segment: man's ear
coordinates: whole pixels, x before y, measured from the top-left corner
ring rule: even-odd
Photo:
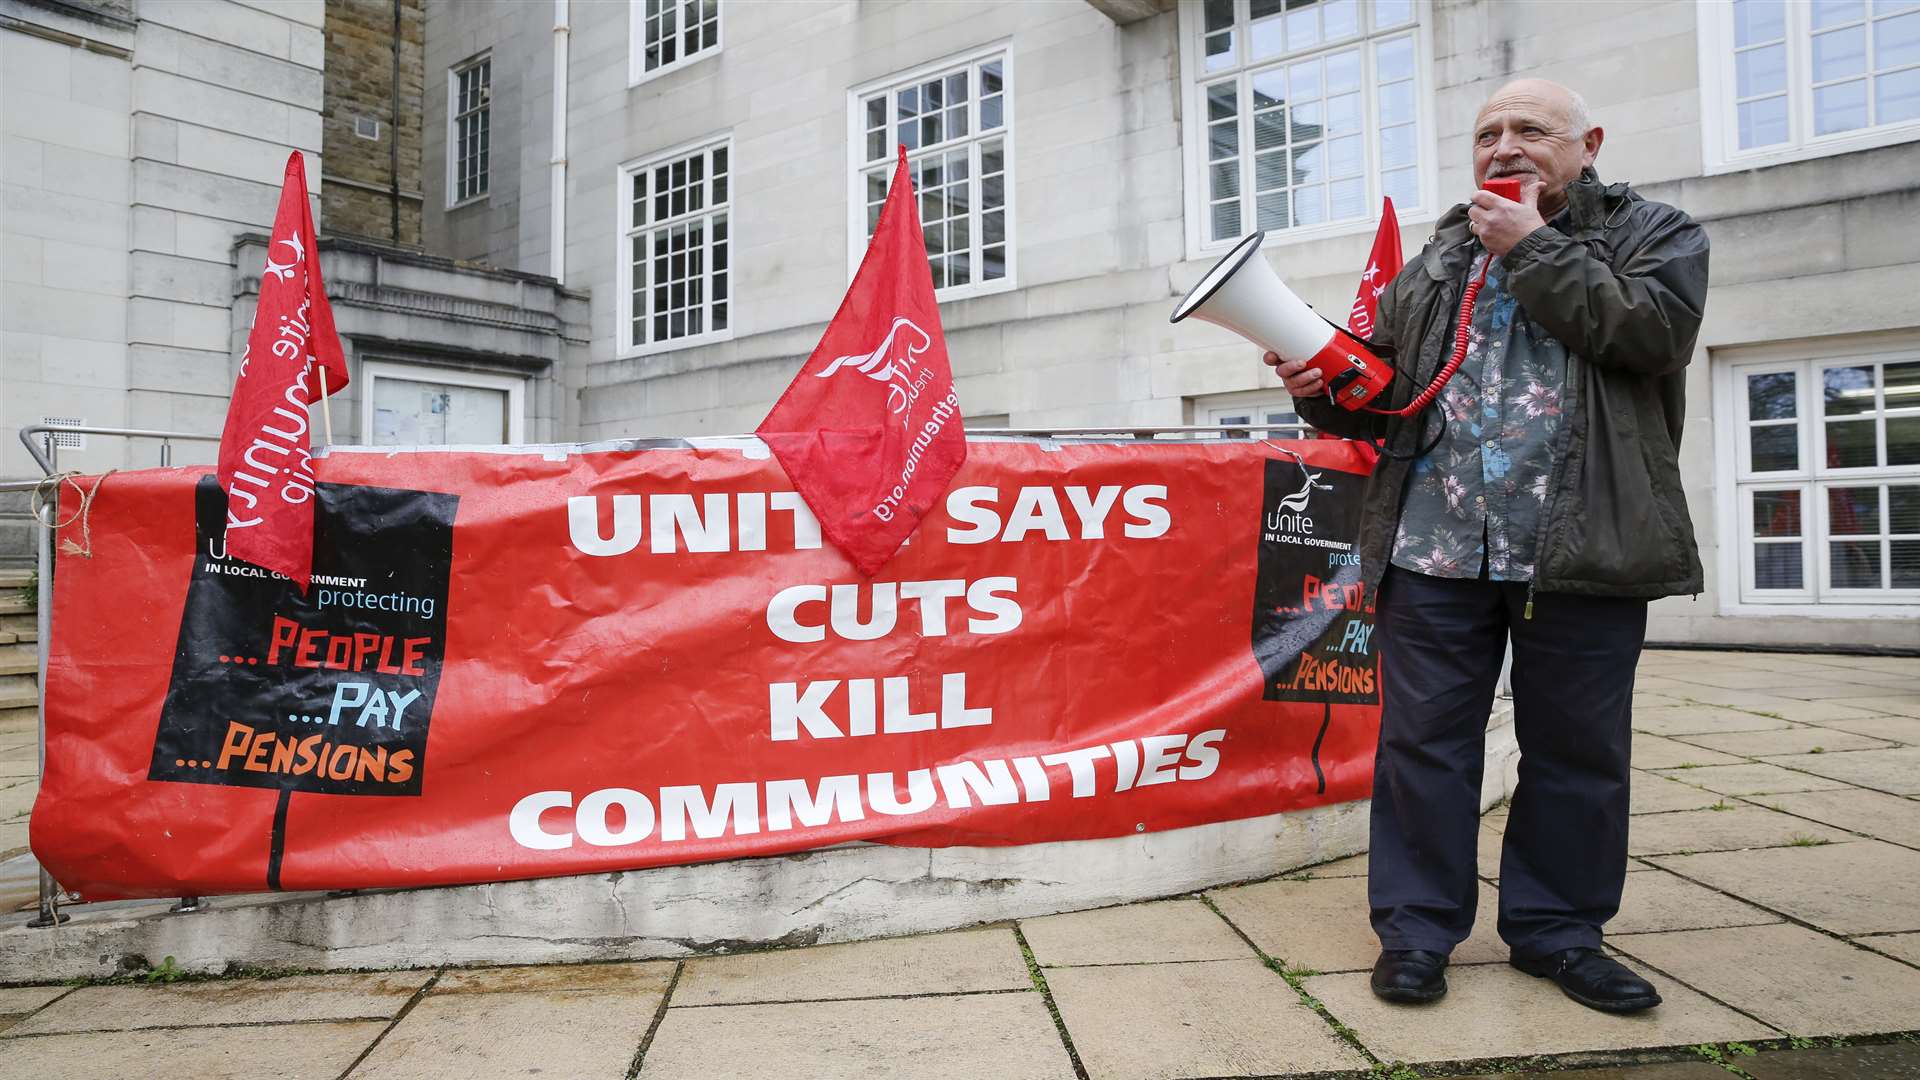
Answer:
[[[1583,157],[1583,166],[1590,166],[1594,164],[1604,139],[1604,129],[1598,126],[1594,126],[1587,131],[1583,137],[1584,150]]]

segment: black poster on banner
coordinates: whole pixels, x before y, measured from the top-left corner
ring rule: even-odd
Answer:
[[[226,497],[211,474],[196,486],[197,552],[148,779],[346,795],[419,795],[424,774],[427,735],[443,660],[456,495],[420,491],[322,483],[317,486],[312,586],[303,597],[294,582],[225,554]]]
[[[1314,469],[1293,458],[1266,460],[1252,631],[1252,649],[1264,675],[1264,700],[1321,702],[1333,704],[1378,704],[1379,686],[1372,639],[1374,598],[1364,587],[1358,551],[1362,496],[1367,477],[1330,469]]]

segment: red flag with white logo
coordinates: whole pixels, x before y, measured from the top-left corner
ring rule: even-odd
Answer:
[[[230,403],[217,461],[217,478],[228,500],[226,553],[309,586],[313,549],[315,481],[310,461],[309,406],[322,398],[321,374],[324,370],[326,393],[336,392],[348,382],[344,358],[322,282],[302,155],[290,153],[260,284],[259,298]]]
[[[1350,313],[1349,330],[1362,339],[1370,338],[1376,328],[1379,299],[1392,279],[1400,272],[1403,262],[1399,227],[1391,199],[1385,197],[1379,228]]]
[[[823,534],[869,578],[891,557],[940,498],[966,458],[966,444],[904,147],[869,248],[839,309],[806,363],[757,430],[819,521]]]

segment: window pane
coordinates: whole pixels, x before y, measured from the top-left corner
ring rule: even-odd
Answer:
[[[1319,24],[1319,13],[1317,7],[1308,7],[1289,12],[1285,17],[1287,45],[1288,51],[1297,51],[1317,45],[1322,41]]]
[[[1238,126],[1236,122],[1230,121],[1222,123],[1216,123],[1209,126],[1209,160],[1219,160],[1235,156],[1238,151]]]
[[[981,185],[982,209],[994,209],[1004,206],[1004,189],[1005,179],[1004,174],[983,178]]]
[[[1231,27],[1234,21],[1233,0],[1206,0],[1204,5],[1205,29],[1210,32]]]
[[[1824,372],[1824,413],[1829,416],[1856,414],[1871,412],[1874,408],[1874,371],[1870,366],[1828,368]]]
[[[1239,184],[1240,167],[1237,161],[1233,161],[1209,166],[1209,200],[1218,200],[1237,197],[1240,193]]]
[[[1374,0],[1374,28],[1382,29],[1410,21],[1413,17],[1413,9],[1412,0]]]
[[[1880,70],[1920,63],[1920,12],[1880,21],[1874,25],[1874,40],[1875,68]]]
[[[1847,22],[1860,20],[1865,15],[1865,5],[1863,0],[1812,0],[1812,25],[1815,30],[1838,25]]]
[[[1263,231],[1289,228],[1289,197],[1286,189],[1259,194],[1256,198],[1258,226]]]
[[[1750,420],[1789,419],[1796,416],[1796,388],[1797,372],[1772,372],[1747,376],[1748,402],[1748,416]]]
[[[996,95],[991,97],[984,98],[979,102],[980,118],[980,127],[983,132],[988,131],[1001,127],[1003,123],[1003,111],[1004,95]]]
[[[1920,67],[1895,74],[1880,76],[1875,81],[1875,116],[1878,123],[1887,124],[1920,118]]]
[[[1761,590],[1799,590],[1804,587],[1802,545],[1798,542],[1757,544],[1754,549],[1755,588]]]
[[[1895,535],[1920,535],[1920,485],[1893,485],[1889,487],[1889,532]]]
[[[1753,493],[1753,536],[1758,537],[1802,537],[1800,509],[1801,492],[1797,490],[1759,491]]]
[[[1240,236],[1240,205],[1238,200],[1216,204],[1211,209],[1212,216],[1213,238],[1219,240],[1234,238]]]
[[[1255,142],[1254,147],[1256,151],[1267,150],[1282,147],[1286,144],[1286,110],[1282,108],[1263,114],[1256,114],[1254,121]]]
[[[983,249],[982,256],[982,280],[993,280],[1005,278],[1005,249],[1003,245],[990,248]]]
[[[1739,144],[1742,149],[1771,145],[1788,141],[1787,98],[1780,96],[1738,105]]]
[[[1886,409],[1891,410],[1920,407],[1920,362],[1887,363],[1882,368],[1883,389]]]
[[[1254,59],[1262,59],[1282,54],[1286,51],[1283,20],[1277,18],[1253,23],[1250,28],[1250,51]]]
[[[1920,542],[1912,541],[1895,541],[1890,544],[1891,552],[1891,587],[1904,589],[1920,588]]]
[[[1415,165],[1417,149],[1414,126],[1409,124],[1385,128],[1381,133],[1381,165],[1384,169]]]
[[[1836,542],[1829,544],[1831,582],[1835,589],[1865,588],[1874,589],[1882,587],[1881,544],[1877,541],[1862,542]]]
[[[1237,97],[1235,84],[1231,81],[1212,84],[1206,88],[1207,114],[1208,121],[1217,121],[1231,118],[1237,116]]]
[[[1362,172],[1364,163],[1364,152],[1361,139],[1355,135],[1331,140],[1327,145],[1329,176],[1337,179],[1357,176]]]
[[[1817,135],[1857,129],[1867,125],[1866,83],[1863,79],[1814,89],[1814,128]]]
[[[1415,115],[1414,85],[1410,80],[1382,86],[1379,91],[1379,121],[1384,125],[1413,122]]]
[[[1358,31],[1358,0],[1328,0],[1322,5],[1324,34],[1329,41],[1352,35]]]
[[[1296,183],[1309,183],[1325,180],[1324,154],[1320,145],[1316,144],[1311,146],[1294,150],[1292,161],[1292,180]]]
[[[946,97],[949,104],[964,102],[969,98],[968,77],[968,72],[958,72],[948,76],[946,80]]]
[[[1876,486],[1828,488],[1828,530],[1830,535],[1876,535],[1880,534],[1880,488]]]
[[[1326,88],[1328,95],[1357,90],[1360,85],[1360,55],[1357,49],[1349,49],[1328,55],[1325,59],[1326,67]],[[1379,68],[1378,81],[1394,81],[1412,76],[1412,38],[1403,37],[1379,46],[1377,56]]]
[[[1333,220],[1351,219],[1366,216],[1367,210],[1365,203],[1365,185],[1363,180],[1359,178],[1334,182],[1329,189],[1331,216]]]
[[[983,215],[983,244],[991,245],[1002,243],[1005,239],[1004,216],[1003,212],[990,212]]]
[[[1885,420],[1887,465],[1896,466],[1920,464],[1920,415],[1902,417],[1890,416]]]
[[[1830,422],[1826,424],[1826,468],[1857,468],[1872,467],[1878,464],[1874,423],[1866,420]]]
[[[1394,200],[1396,208],[1402,209],[1418,206],[1418,188],[1417,171],[1411,168],[1391,171],[1383,174],[1381,184],[1383,195]]]
[[[1233,66],[1233,37],[1230,32],[1208,35],[1205,39],[1205,55],[1204,66],[1207,71],[1221,70]]]
[[[1752,428],[1750,434],[1750,446],[1751,468],[1753,472],[1769,472],[1795,470],[1799,467],[1798,454],[1798,429],[1790,425],[1774,425]]]
[[[1264,192],[1288,186],[1291,180],[1287,167],[1287,153],[1283,150],[1262,154],[1257,154],[1255,158],[1255,191]]]
[[[1323,223],[1327,217],[1325,196],[1326,192],[1324,187],[1317,186],[1296,190],[1293,194],[1294,224],[1299,225],[1313,225]]]
[[[1276,68],[1254,74],[1251,78],[1253,105],[1256,112],[1281,105],[1286,97],[1285,74],[1283,69]]]
[[[1329,99],[1326,104],[1327,127],[1330,134],[1343,134],[1359,132],[1361,128],[1361,106],[1360,95],[1356,92],[1350,92]]]
[[[1003,86],[1003,71],[1002,60],[993,60],[981,66],[980,71],[982,96],[999,94]]]
[[[990,142],[982,144],[981,155],[981,171],[983,175],[990,175],[1003,172],[1003,165],[1002,140],[996,139]]]
[[[1734,0],[1735,46],[1744,46],[1781,39],[1785,33],[1785,0]]]
[[[1786,86],[1786,48],[1784,44],[1777,44],[1740,53],[1736,57],[1736,96],[1743,99],[1768,94],[1785,92]]]
[[[1865,67],[1865,26],[1856,26],[1814,35],[1812,39],[1812,61],[1813,79],[1817,83],[1863,74]]]

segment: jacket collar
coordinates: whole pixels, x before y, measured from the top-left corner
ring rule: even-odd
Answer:
[[[1629,187],[1626,183],[1603,185],[1593,167],[1586,167],[1567,190],[1567,207],[1551,224],[1572,236],[1595,235],[1604,232],[1610,212],[1628,197]],[[1457,278],[1471,262],[1475,242],[1468,228],[1467,205],[1462,202],[1442,214],[1423,253],[1423,262],[1428,275],[1435,281]]]

